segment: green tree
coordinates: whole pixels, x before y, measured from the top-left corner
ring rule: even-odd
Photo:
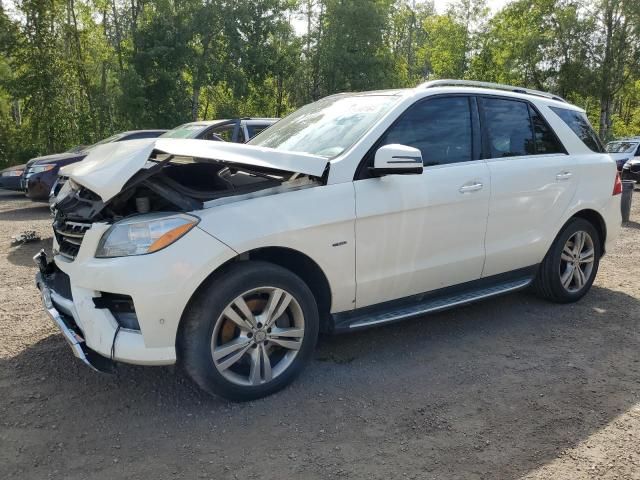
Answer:
[[[363,0],[355,2],[342,0],[325,0],[325,11],[322,21],[322,36],[319,42],[320,77],[322,84],[322,93],[327,94],[349,90],[356,91],[393,86],[396,82],[397,76],[393,69],[394,64],[392,54],[385,40],[385,33],[389,27],[392,0]]]

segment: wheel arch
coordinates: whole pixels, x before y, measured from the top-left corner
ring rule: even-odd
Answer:
[[[604,219],[600,213],[595,210],[591,209],[583,209],[573,214],[571,218],[581,218],[587,221],[592,224],[597,231],[600,238],[600,242],[601,250],[600,254],[603,255],[605,252],[605,247],[607,232],[606,224]]]
[[[239,254],[222,264],[208,275],[193,292],[182,313],[178,327],[178,332],[176,338],[178,344],[184,322],[184,318],[192,303],[204,289],[221,276],[234,264],[245,261],[265,261],[283,267],[301,278],[312,292],[318,306],[321,332],[330,332],[332,328],[330,312],[332,303],[332,294],[329,282],[323,270],[311,257],[297,250],[285,247],[260,247]]]

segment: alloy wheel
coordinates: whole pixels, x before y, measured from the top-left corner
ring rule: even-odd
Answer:
[[[245,386],[255,386],[267,383],[279,376],[292,364],[302,345],[304,334],[304,317],[301,307],[293,296],[283,289],[270,286],[266,286],[244,292],[228,304],[216,321],[211,340],[211,353],[215,367],[221,375],[234,384]]]
[[[560,280],[562,285],[568,292],[573,293],[579,292],[589,281],[593,271],[595,259],[595,252],[593,239],[586,231],[578,231],[569,237],[562,250],[560,262]]]

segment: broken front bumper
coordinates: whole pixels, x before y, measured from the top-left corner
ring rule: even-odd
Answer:
[[[33,259],[40,270],[36,274],[35,283],[41,294],[42,303],[49,317],[59,329],[72,350],[73,354],[92,369],[101,372],[108,372],[112,370],[112,361],[100,356],[87,347],[81,331],[73,318],[72,312],[73,304],[71,300],[52,289],[48,282],[55,273],[48,271],[49,267],[45,252],[41,250]]]

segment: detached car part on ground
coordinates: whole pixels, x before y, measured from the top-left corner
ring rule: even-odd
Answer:
[[[100,145],[108,143],[125,141],[134,139],[151,138],[155,138],[167,131],[165,130],[135,130],[115,134],[90,146],[76,147],[66,152],[59,154],[50,155],[33,159],[28,162],[25,171],[22,184],[27,196],[33,200],[48,200],[51,192],[57,180],[60,168],[83,160],[92,149]]]
[[[101,146],[62,173],[69,178],[53,200],[54,228],[53,262],[42,253],[35,257],[40,269],[36,280],[46,308],[79,358],[101,371],[116,361],[145,365],[181,364],[203,390],[243,401],[273,393],[291,382],[310,358],[319,332],[343,332],[402,320],[532,286],[541,296],[557,302],[573,302],[585,295],[594,280],[601,255],[612,245],[620,228],[620,181],[614,164],[595,137],[583,111],[547,94],[499,85],[437,80],[413,89],[337,95],[303,107],[253,139],[248,145],[173,139],[142,140]]]

